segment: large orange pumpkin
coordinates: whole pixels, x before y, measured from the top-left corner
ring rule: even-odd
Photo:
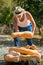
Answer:
[[[33,38],[33,33],[28,31],[23,31],[25,32],[16,32],[11,34],[12,39],[13,38],[18,37],[30,38]]]
[[[41,58],[41,57],[40,53],[36,50],[27,49],[23,47],[18,48],[20,47],[16,48],[18,47],[12,47],[14,48],[10,48],[9,51],[10,52],[11,51],[15,51],[20,53],[24,55],[24,54],[28,55],[35,56],[38,62]]]

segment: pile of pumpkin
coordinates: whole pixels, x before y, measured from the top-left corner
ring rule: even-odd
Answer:
[[[40,62],[41,58],[41,57],[40,53],[36,50],[36,46],[32,45],[34,46],[30,46],[20,47],[13,47],[9,48],[9,53],[7,53],[4,57],[5,61],[8,62],[13,62],[26,61],[32,59],[30,58],[35,58],[36,60],[36,61]]]
[[[13,47],[9,48],[9,50],[7,51],[9,51],[4,57],[5,61],[9,62],[13,62],[26,61],[32,59],[30,58],[34,58],[39,62],[41,60],[41,56],[40,53],[35,49],[37,49],[36,46],[32,45],[34,46],[30,46],[20,47]],[[20,32],[12,33],[11,36],[12,38],[21,37],[28,38],[32,38],[33,37],[33,33],[26,31],[22,32]]]

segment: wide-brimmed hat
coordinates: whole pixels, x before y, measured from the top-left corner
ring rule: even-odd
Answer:
[[[15,6],[14,15],[20,16],[18,15],[22,15],[20,14],[25,10],[19,6],[17,6],[16,8]]]

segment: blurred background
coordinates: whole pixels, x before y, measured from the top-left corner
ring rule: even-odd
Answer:
[[[11,34],[13,30],[12,31],[13,25],[13,17],[12,19],[13,15],[13,11],[14,11],[16,6],[20,6],[25,9],[25,10],[30,12],[32,15],[36,23],[36,28],[35,33],[33,39],[33,44],[37,45],[39,48],[43,50],[43,0],[0,0],[0,48],[5,47],[13,46],[15,44],[13,43],[12,45],[13,40],[10,36],[10,34]],[[25,43],[24,39],[22,39],[23,43]],[[23,45],[23,44],[22,43],[22,45]]]

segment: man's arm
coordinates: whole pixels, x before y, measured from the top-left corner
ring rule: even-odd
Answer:
[[[17,24],[17,17],[15,15],[13,18],[13,29],[17,30],[15,31],[18,32],[19,30]]]
[[[32,32],[34,33],[36,26],[36,24],[32,16],[28,11],[26,14],[27,19],[29,19],[31,21],[32,25]]]

